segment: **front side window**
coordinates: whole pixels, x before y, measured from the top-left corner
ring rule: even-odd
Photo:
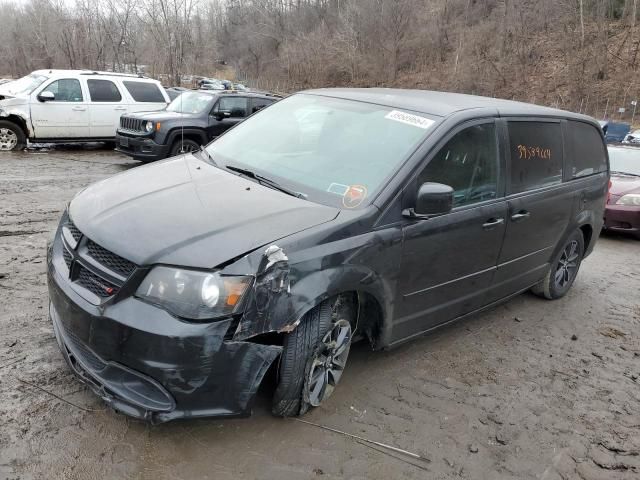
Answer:
[[[430,161],[418,178],[418,185],[427,182],[435,182],[451,186],[454,191],[454,207],[461,206],[492,199],[497,197],[498,187],[498,159],[495,123],[487,123],[469,127],[456,134]]]
[[[562,179],[563,149],[563,143],[560,123],[552,122],[512,121],[508,123],[508,131],[510,147],[511,169],[511,180],[510,193],[517,193],[561,183]]]
[[[87,81],[91,101],[96,102],[120,102],[122,99],[121,95],[116,85],[112,81],[106,80],[91,79]]]
[[[310,200],[341,208],[361,208],[369,204],[403,163],[429,133],[438,117],[396,110],[390,107],[343,99],[305,94],[296,94],[277,102],[234,127],[206,147],[219,166],[230,165],[252,170],[304,195]]]
[[[46,87],[44,91],[50,92],[54,94],[54,101],[59,102],[83,102],[83,97],[80,82],[76,79],[61,79],[53,82]]]
[[[228,116],[237,118],[238,117],[243,117],[247,116],[248,104],[248,99],[241,97],[235,97],[230,96],[226,97],[222,97],[218,103],[215,109],[215,113],[220,114],[228,114]]]
[[[158,87],[155,83],[135,81],[122,81],[125,87],[131,95],[134,101],[142,103],[165,103],[165,99]]]

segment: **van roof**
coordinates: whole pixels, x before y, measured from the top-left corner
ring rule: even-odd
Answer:
[[[456,93],[421,90],[382,88],[326,88],[320,89],[307,90],[301,93],[339,98],[377,104],[395,108],[414,111],[436,116],[445,117],[460,111],[474,109],[492,109],[497,110],[498,114],[513,115],[536,115],[578,119],[584,121],[595,122],[592,118],[587,116],[562,110],[520,102],[487,97]]]

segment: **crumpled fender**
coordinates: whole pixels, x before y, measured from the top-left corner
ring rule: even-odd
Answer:
[[[28,105],[25,105],[23,101],[13,106],[14,101],[19,99],[12,98],[0,101],[0,118],[7,118],[14,116],[22,120],[27,130],[26,134],[30,139],[33,135],[33,131],[31,125],[31,121],[29,113]]]
[[[371,294],[381,304],[384,318],[391,318],[400,249],[400,242],[392,240],[399,232],[374,232],[313,247],[288,256],[286,250],[273,245],[264,250],[257,272],[252,292],[233,338],[239,341],[267,332],[290,332],[297,327],[305,313],[326,299],[347,291],[357,291]]]

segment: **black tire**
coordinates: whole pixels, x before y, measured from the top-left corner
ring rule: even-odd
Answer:
[[[554,258],[544,279],[530,290],[535,294],[550,300],[561,298],[568,292],[576,278],[584,255],[584,237],[581,230],[577,229],[567,239]]]
[[[23,150],[26,146],[26,136],[22,128],[17,124],[11,121],[0,120],[0,151],[16,151]]]
[[[272,411],[274,415],[284,417],[302,415],[313,405],[309,393],[309,379],[314,362],[324,347],[323,341],[345,316],[352,317],[347,320],[351,326],[355,317],[352,313],[352,308],[341,310],[347,314],[337,314],[336,306],[341,302],[334,299],[328,299],[305,314],[297,328],[285,337],[283,350],[280,360],[278,376],[278,384],[273,398]],[[350,326],[348,342],[350,347],[352,334]],[[345,363],[349,347],[346,348]]]
[[[198,142],[187,138],[183,139],[178,138],[174,143],[172,147],[170,156],[175,156],[199,150],[200,146]]]

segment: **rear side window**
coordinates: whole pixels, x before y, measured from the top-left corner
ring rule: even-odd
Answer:
[[[253,98],[252,101],[252,106],[251,113],[254,113],[267,106],[271,105],[273,102],[272,100],[261,98]]]
[[[165,103],[165,99],[156,84],[147,82],[128,81],[124,81],[123,84],[136,102],[147,103]]]
[[[508,130],[510,146],[511,168],[511,178],[510,193],[516,193],[561,183],[562,179],[563,150],[562,133],[560,123],[546,122],[513,121],[508,123]]]
[[[120,102],[122,99],[121,95],[116,85],[112,81],[106,80],[91,79],[87,81],[91,101],[96,102]]]
[[[605,148],[599,132],[594,126],[581,122],[570,121],[568,131],[568,143],[570,147],[569,151],[573,153],[572,159],[568,164],[570,178],[577,178],[602,172],[607,171],[606,155]]]

